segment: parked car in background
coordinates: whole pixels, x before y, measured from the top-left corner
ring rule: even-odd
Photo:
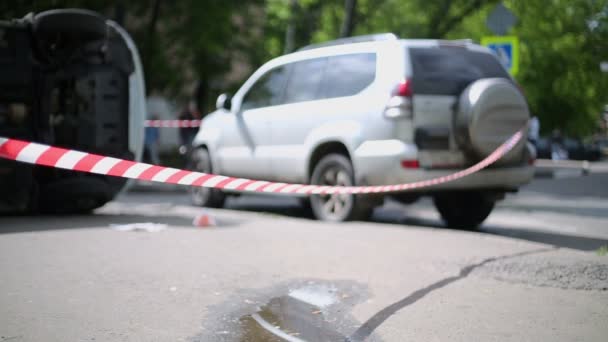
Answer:
[[[608,158],[608,138],[600,137],[596,137],[591,140],[591,144],[599,151],[599,155],[600,155],[599,159],[604,159]]]
[[[379,185],[405,183],[447,175],[477,163],[528,123],[529,111],[525,97],[490,50],[467,41],[422,40],[400,39],[391,34],[357,37],[308,47],[273,60],[260,67],[232,97],[223,94],[218,100],[217,111],[207,116],[194,141],[193,164],[198,171],[273,181],[330,185]],[[514,192],[532,179],[534,151],[525,138],[497,163],[473,176],[414,192],[391,194],[394,198],[409,203],[424,195],[431,196],[441,216],[451,226],[472,228],[483,222],[493,209],[494,203],[508,192]],[[381,204],[385,196],[332,194],[310,196],[310,206],[317,219],[336,221],[367,218],[375,207]],[[197,205],[221,207],[227,194],[215,189],[192,188],[192,199]]]
[[[29,14],[23,18],[0,22],[0,136],[38,142],[120,158],[139,160],[142,151],[145,105],[143,73],[137,49],[128,34],[117,24],[91,11],[72,9],[65,9]],[[126,183],[123,179],[23,164],[0,159],[0,212],[38,211],[52,213],[86,212],[101,206],[112,199]]]
[[[596,161],[602,159],[602,152],[600,144],[595,142],[585,143],[582,140],[573,138],[561,138],[557,141],[552,138],[543,137],[538,140],[536,145],[537,153],[537,157],[540,159],[560,159],[579,160]],[[554,153],[557,148],[563,151],[560,155]]]

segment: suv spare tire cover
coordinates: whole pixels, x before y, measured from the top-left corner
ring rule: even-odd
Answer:
[[[106,20],[99,14],[92,11],[81,9],[56,9],[42,12],[34,16],[33,23],[33,31],[39,40],[44,41],[48,39],[53,39],[58,35],[65,35],[74,39],[77,39],[82,42],[101,40],[105,39],[107,34]]]
[[[487,78],[475,81],[464,90],[460,97],[454,120],[454,130],[456,134],[456,140],[460,147],[474,154],[479,158],[483,158],[487,156],[519,130],[527,125],[530,115],[526,100],[520,91],[510,80],[502,78]],[[525,137],[506,155],[496,163],[501,164],[510,163],[521,161],[522,153],[527,139]],[[527,135],[527,129],[523,132]]]

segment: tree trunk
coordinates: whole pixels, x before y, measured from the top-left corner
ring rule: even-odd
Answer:
[[[298,8],[298,0],[290,0],[289,8],[290,16],[286,31],[284,53],[289,53],[295,51],[296,28],[296,24]]]
[[[154,35],[159,14],[160,10],[160,6],[161,0],[155,0],[154,3],[153,11],[150,20],[148,30],[148,34],[150,35]]]
[[[345,12],[344,19],[340,33],[340,37],[348,37],[352,36],[355,26],[356,2],[356,0],[345,0]]]
[[[157,44],[156,35],[156,26],[158,21],[160,10],[160,5],[162,0],[155,0],[150,19],[147,29],[147,35],[144,39],[144,44],[143,49],[144,53],[142,55],[142,62],[145,74],[149,75],[151,67],[151,56],[153,56],[155,51],[155,45]],[[146,92],[149,93],[153,90],[152,87],[152,82],[146,82]],[[154,79],[151,76],[150,79]]]
[[[115,20],[119,25],[124,26],[125,22],[125,7],[123,3],[119,3],[115,5],[114,10],[114,16]]]

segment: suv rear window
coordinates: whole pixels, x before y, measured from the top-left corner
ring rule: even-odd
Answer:
[[[496,77],[509,78],[508,74],[496,58],[492,54],[474,51],[459,47],[441,47],[437,48],[409,48],[413,71],[413,90],[415,94],[450,95],[458,95],[472,82],[479,79]]]

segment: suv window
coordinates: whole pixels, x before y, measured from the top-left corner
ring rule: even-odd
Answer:
[[[458,95],[472,82],[479,79],[497,77],[510,78],[506,71],[492,54],[474,51],[459,47],[441,47],[439,48],[409,48],[413,71],[413,89],[415,94],[454,95]]]
[[[269,71],[256,81],[246,94],[241,105],[241,110],[245,110],[258,108],[277,105],[282,103],[283,93],[287,77],[287,68],[284,66],[280,66]]]
[[[320,87],[327,60],[327,58],[318,58],[299,62],[293,63],[292,68],[287,86],[285,98],[285,103],[292,103],[319,99],[321,95],[320,91]]]
[[[327,65],[321,94],[326,98],[349,96],[355,95],[367,87],[374,81],[376,73],[376,53],[361,53],[359,54],[353,54],[329,57]]]

